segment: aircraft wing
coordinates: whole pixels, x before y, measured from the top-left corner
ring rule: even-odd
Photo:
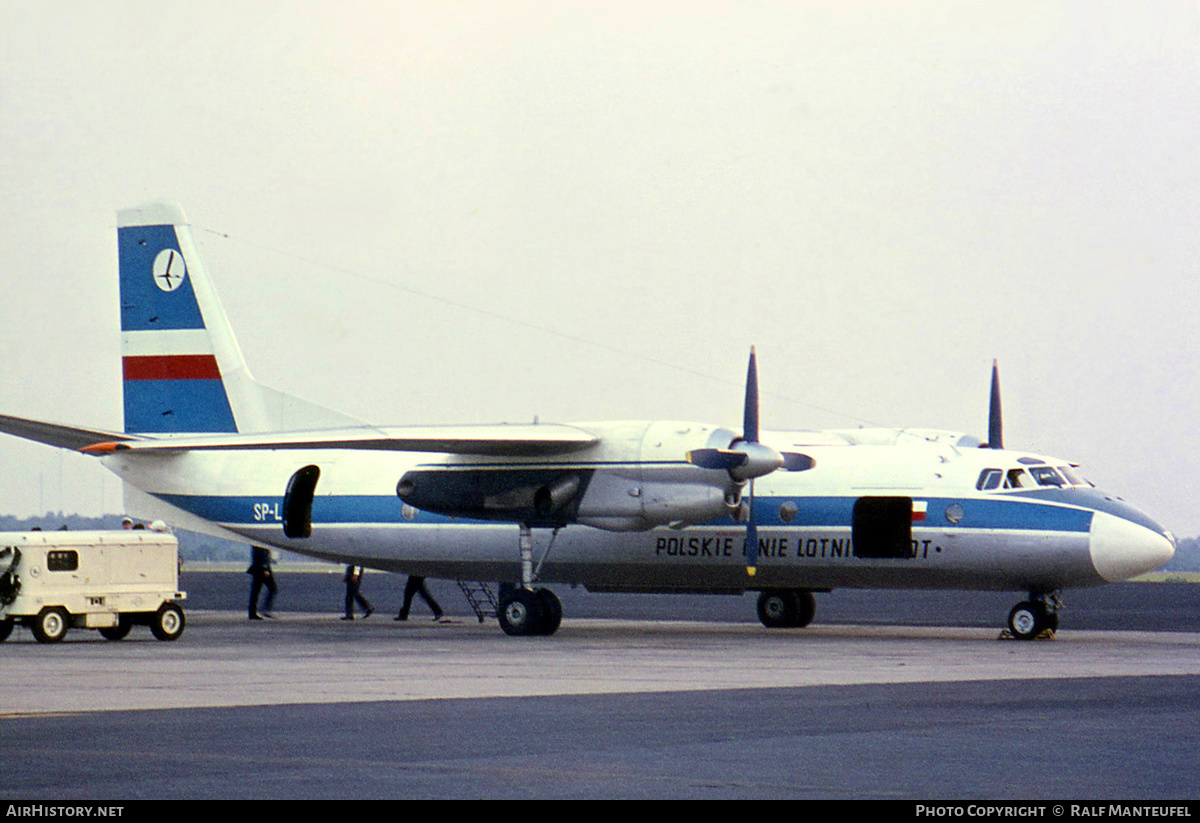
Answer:
[[[102,430],[84,429],[0,414],[0,432],[9,434],[60,448],[79,450],[100,442],[123,442],[133,439],[126,435]]]
[[[94,439],[79,447],[84,453],[101,454],[120,451],[173,453],[208,450],[267,450],[322,449],[412,451],[480,455],[519,456],[549,455],[578,451],[597,443],[599,439],[585,430],[560,424],[503,424],[479,426],[366,427],[293,432],[171,436],[153,439],[118,436]]]

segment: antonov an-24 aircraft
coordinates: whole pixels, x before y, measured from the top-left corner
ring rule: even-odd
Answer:
[[[129,513],[184,528],[332,560],[422,576],[503,583],[497,618],[508,635],[549,635],[558,629],[563,609],[546,583],[581,584],[591,591],[758,593],[758,616],[766,627],[804,627],[814,615],[813,592],[847,587],[1016,591],[1027,594],[1007,618],[1011,635],[1028,640],[1056,627],[1059,591],[1127,579],[1165,564],[1174,554],[1174,537],[1142,512],[1086,483],[1067,460],[1003,449],[996,373],[994,369],[988,444],[963,434],[919,429],[759,433],[756,362],[751,351],[742,431],[694,422],[656,421],[468,426],[376,427],[270,389],[252,379],[194,243],[184,212],[176,203],[153,202],[117,213],[125,432],[116,433],[0,416],[0,431],[95,456],[124,480]]]

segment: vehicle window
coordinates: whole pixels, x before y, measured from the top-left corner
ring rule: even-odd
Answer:
[[[992,468],[982,470],[976,485],[977,490],[992,490],[998,488],[1003,478],[1003,470]]]
[[[1062,487],[1067,484],[1054,468],[1047,466],[1031,468],[1031,472],[1039,485],[1046,486]]]
[[[1065,466],[1059,466],[1058,470],[1072,486],[1090,486],[1091,484],[1085,479],[1074,471],[1071,467]]]
[[[78,553],[73,550],[52,550],[47,553],[47,571],[74,571],[78,569]]]
[[[1004,485],[1004,488],[1008,489],[1017,488],[1024,488],[1029,486],[1028,477],[1023,469],[1017,468],[1008,470]]]

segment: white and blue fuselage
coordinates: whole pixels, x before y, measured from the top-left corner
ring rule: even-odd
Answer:
[[[1079,479],[1068,462],[1016,452],[975,448],[969,440],[940,433],[872,432],[893,441],[887,445],[854,442],[837,433],[769,433],[762,438],[782,449],[800,448],[814,460],[807,472],[774,472],[756,480],[753,516],[758,526],[759,560],[756,577],[746,578],[745,527],[731,512],[688,525],[653,524],[654,486],[707,474],[682,459],[689,439],[714,429],[687,422],[579,424],[599,436],[602,444],[558,461],[339,450],[209,451],[172,455],[113,454],[104,460],[118,475],[174,511],[149,506],[147,516],[185,513],[252,541],[329,559],[428,576],[482,580],[518,581],[517,525],[425,511],[400,500],[396,484],[411,470],[466,466],[502,471],[532,466],[540,470],[592,473],[578,511],[601,525],[571,524],[555,533],[552,524],[533,531],[539,580],[606,590],[643,591],[736,591],[765,588],[830,589],[844,587],[945,588],[1047,592],[1124,580],[1169,561],[1174,538],[1147,516]],[[864,556],[854,546],[856,505],[865,499],[899,500],[910,530],[910,551],[886,557]],[[312,500],[310,536],[290,539],[284,534],[284,493],[293,474],[306,465],[321,470]]]

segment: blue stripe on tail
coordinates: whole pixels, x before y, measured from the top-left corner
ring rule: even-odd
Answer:
[[[121,311],[121,328],[123,332],[163,329],[204,329],[205,325],[189,278],[184,270],[180,283],[171,292],[154,285],[154,261],[163,250],[172,250],[183,257],[173,226],[122,227],[118,231]]]

